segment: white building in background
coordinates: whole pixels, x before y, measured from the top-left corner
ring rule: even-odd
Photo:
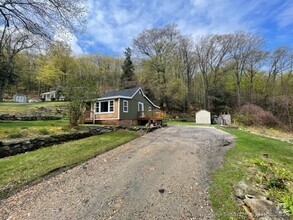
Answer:
[[[13,102],[26,103],[27,101],[27,97],[25,95],[21,94],[15,94],[13,97]]]
[[[197,112],[196,111],[195,122],[198,124],[211,124],[211,113],[209,111],[203,110],[201,110]]]
[[[56,91],[55,90],[53,91],[42,93],[41,94],[41,98],[45,100],[43,101],[52,101],[53,98],[53,100],[56,99]]]
[[[230,125],[231,123],[231,115],[229,114],[221,114],[218,119],[218,123],[221,125]]]

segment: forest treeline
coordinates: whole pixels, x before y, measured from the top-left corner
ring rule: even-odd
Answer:
[[[134,86],[141,86],[147,95],[158,105],[171,114],[176,113],[192,113],[200,109],[206,109],[215,114],[226,112],[236,112],[243,105],[251,103],[273,113],[280,121],[292,127],[293,103],[293,80],[292,76],[293,60],[292,48],[283,45],[267,51],[265,39],[257,34],[240,31],[228,34],[214,34],[198,36],[191,36],[183,35],[176,25],[168,25],[161,28],[146,29],[133,38],[132,44],[125,51],[125,57],[118,58],[96,54],[74,56],[69,46],[62,42],[56,42],[40,50],[36,50],[32,47],[21,50],[11,58],[10,72],[0,70],[2,81],[0,87],[0,99],[10,99],[16,92],[31,96],[36,96],[43,92],[60,88],[66,91],[73,91],[82,87],[88,89],[88,97],[97,96],[107,91]],[[11,41],[4,51],[6,55],[12,52],[17,44]],[[5,60],[1,59],[1,68],[5,67]]]

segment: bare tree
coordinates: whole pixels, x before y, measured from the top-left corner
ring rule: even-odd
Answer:
[[[25,50],[35,45],[30,42],[35,41],[34,36],[38,36],[39,39],[43,39],[47,42],[52,42],[56,33],[77,33],[84,25],[85,5],[83,4],[83,0],[77,0],[73,1],[69,0],[49,0],[45,1],[33,0],[5,0],[0,2],[0,22],[2,25],[0,40],[0,57],[1,71],[0,75],[1,79],[0,88],[0,101],[2,101],[4,90],[6,85],[13,82],[15,79],[16,75],[13,69],[14,58],[16,54],[23,50]]]
[[[226,65],[230,58],[229,56],[232,46],[232,36],[228,34],[226,35],[213,35],[203,36],[199,38],[195,45],[195,49],[196,57],[198,63],[199,69],[202,75],[203,84],[204,88],[204,108],[210,109],[209,102],[209,98],[211,89],[217,89],[219,85],[221,79],[227,71],[228,64]]]
[[[203,36],[198,39],[195,45],[196,60],[198,65],[199,71],[201,72],[203,85],[204,104],[204,108],[207,109],[208,109],[208,96],[210,85],[210,83],[208,79],[208,74],[210,71],[209,65],[208,62],[211,52],[211,45],[209,44],[210,40],[212,37],[212,35],[208,35],[210,36]]]
[[[283,87],[283,74],[287,69],[290,73],[291,59],[292,53],[290,53],[290,48],[286,47],[277,47],[272,53],[269,57],[269,67],[267,82],[267,94],[272,97],[272,106],[274,111],[275,105],[275,87],[277,76],[280,75],[281,77],[281,83]]]
[[[15,72],[14,63],[15,56],[21,51],[27,49],[28,49],[34,46],[34,44],[30,39],[29,41],[30,36],[28,33],[24,32],[20,32],[16,29],[9,28],[5,26],[0,34],[0,101],[3,101],[4,90],[5,90],[6,85],[15,82],[17,76]]]
[[[72,33],[76,33],[85,24],[84,17],[86,10],[86,8],[84,4],[84,0],[48,0],[44,1],[36,0],[5,0],[0,2],[0,20],[4,25],[4,26],[16,29],[17,31],[21,31],[26,30],[34,35],[37,35],[47,40],[52,40],[56,32],[67,31]]]
[[[186,84],[187,90],[187,98],[188,100],[192,100],[192,95],[193,97],[192,90],[192,82],[194,78],[197,69],[196,56],[194,50],[194,43],[191,37],[187,36],[182,36],[179,41],[179,47],[178,45],[179,54],[178,52],[179,58],[180,63],[181,61],[181,71],[182,77],[184,80]],[[187,105],[188,104],[187,99],[185,105]]]
[[[136,51],[144,57],[149,59],[149,62],[153,70],[154,70],[158,77],[157,87],[159,88],[158,95],[160,95],[160,99],[161,105],[168,104],[167,99],[165,92],[165,88],[167,83],[167,72],[168,66],[172,64],[174,56],[176,52],[180,36],[180,32],[177,29],[177,25],[168,25],[162,28],[154,28],[147,30],[145,30],[135,38],[133,40],[133,47],[135,51]]]
[[[244,73],[245,73],[246,77],[248,77],[249,83],[249,98],[251,103],[254,103],[254,81],[255,77],[261,69],[264,66],[268,56],[269,51],[264,51],[260,50],[258,51],[251,51],[250,55],[248,57]]]
[[[264,39],[261,37],[255,34],[251,33],[240,32],[236,32],[233,37],[233,44],[231,52],[231,55],[233,60],[235,77],[236,81],[237,105],[240,106],[241,104],[241,80],[245,70],[245,67],[248,61],[250,55],[252,51],[255,51],[260,50],[264,43]]]

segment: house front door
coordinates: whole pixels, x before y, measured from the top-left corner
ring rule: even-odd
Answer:
[[[138,105],[138,110],[140,117],[144,117],[144,111],[143,113],[144,109],[144,103],[139,102]]]

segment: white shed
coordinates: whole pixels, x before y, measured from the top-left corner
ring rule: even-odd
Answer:
[[[27,97],[25,95],[21,94],[15,94],[13,97],[13,101],[15,102],[26,103],[27,101]]]
[[[196,117],[195,119],[196,123],[201,124],[211,124],[211,113],[209,111],[203,110],[199,110],[201,111],[196,112]]]

